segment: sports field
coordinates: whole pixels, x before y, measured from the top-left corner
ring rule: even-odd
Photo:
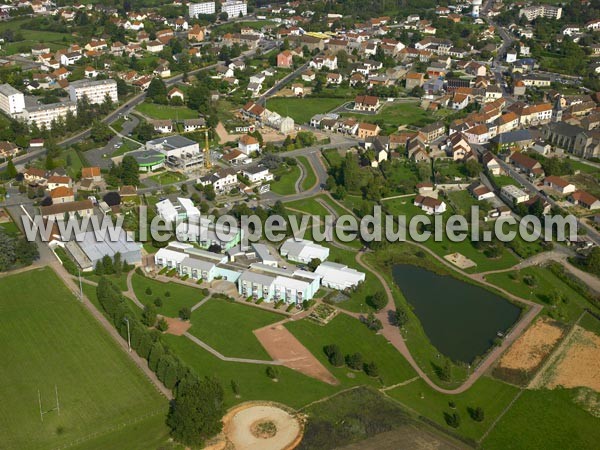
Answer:
[[[0,368],[0,447],[4,449],[41,449],[56,448],[76,443],[78,448],[101,448],[103,443],[114,442],[113,437],[117,435],[126,448],[140,448],[139,443],[143,441],[146,448],[154,448],[166,440],[167,432],[164,420],[167,409],[167,402],[126,355],[64,285],[52,270],[45,268],[0,279],[0,313],[2,320],[0,331],[0,352],[5,358]],[[38,388],[42,399],[42,411],[48,411],[56,407],[55,386],[58,390],[60,410],[45,413],[41,423]],[[98,443],[88,447],[86,443]]]

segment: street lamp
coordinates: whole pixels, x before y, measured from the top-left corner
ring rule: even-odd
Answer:
[[[125,317],[124,320],[127,326],[127,333],[128,347],[128,351],[131,352],[130,334],[130,328],[129,321],[127,317]]]

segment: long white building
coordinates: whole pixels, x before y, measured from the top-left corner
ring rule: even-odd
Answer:
[[[216,10],[215,3],[215,1],[211,2],[190,3],[188,8],[189,18],[198,18],[199,15],[215,14]]]
[[[48,104],[43,104],[27,108],[21,113],[21,117],[29,124],[34,124],[39,128],[51,129],[53,120],[54,122],[62,118],[64,120],[69,112],[75,115],[77,114],[77,108],[75,103],[70,101],[65,102]]]
[[[0,87],[0,110],[11,116],[22,113],[25,107],[24,94],[8,84],[2,84]]]
[[[107,95],[109,96],[112,102],[117,103],[118,99],[117,84],[115,80],[111,79],[104,80],[80,80],[72,82],[69,86],[70,100],[76,102],[86,96],[91,104],[100,104],[104,103]]]
[[[228,14],[228,18],[236,18],[240,16],[240,15],[245,16],[247,15],[247,4],[245,1],[237,0],[229,0],[222,3],[221,8],[221,12],[225,12]]]

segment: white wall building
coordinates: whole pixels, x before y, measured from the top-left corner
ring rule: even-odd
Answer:
[[[229,0],[222,3],[221,8],[221,12],[225,12],[228,14],[228,18],[236,18],[240,16],[240,15],[245,16],[247,15],[247,4],[245,1],[235,0]]]
[[[330,262],[324,262],[319,265],[315,271],[316,274],[321,275],[321,284],[326,287],[341,290],[355,287],[360,283],[365,281],[365,273],[353,269],[341,264]]]
[[[274,178],[273,174],[269,172],[269,169],[261,165],[249,167],[242,169],[242,175],[248,178],[251,184],[257,183],[265,181],[270,181]]]
[[[328,258],[329,254],[329,248],[317,244],[308,240],[295,240],[293,237],[284,242],[280,249],[280,255],[294,262],[307,263],[314,259],[318,259],[322,262]]]
[[[164,154],[166,157],[166,164],[171,167],[184,169],[204,163],[204,155],[200,148],[198,143],[179,135],[165,137],[156,139],[146,142],[146,150],[154,150]]]
[[[25,107],[24,94],[8,84],[2,84],[0,87],[0,110],[7,114],[11,116],[19,114],[23,111]]]
[[[39,129],[43,128],[50,129],[52,126],[52,122],[61,119],[65,119],[70,111],[73,115],[77,115],[77,108],[75,103],[68,101],[69,102],[64,102],[48,104],[43,104],[27,108],[23,111],[21,116],[30,124],[35,124]]]
[[[109,79],[105,80],[80,80],[70,83],[69,88],[70,97],[71,101],[76,102],[86,96],[91,104],[104,104],[107,94],[113,103],[118,103],[117,84],[115,80]]]
[[[215,14],[216,10],[215,6],[215,2],[202,2],[198,3],[190,3],[188,9],[190,18],[196,18],[200,15]]]

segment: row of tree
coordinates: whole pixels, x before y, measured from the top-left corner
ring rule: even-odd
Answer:
[[[126,340],[129,326],[131,346],[141,357],[147,360],[149,368],[156,373],[159,380],[168,388],[173,390],[175,397],[171,404],[167,420],[173,438],[188,446],[201,446],[205,440],[220,432],[222,425],[221,419],[224,413],[223,388],[217,380],[208,377],[202,378],[188,367],[161,340],[161,334],[158,330],[149,328],[142,323],[131,310],[117,287],[106,278],[101,276],[97,288],[97,297],[102,307],[121,336]]]
[[[0,272],[6,271],[17,266],[29,266],[36,260],[39,258],[39,253],[35,242],[30,242],[23,238],[18,238],[11,235],[4,231],[4,229],[0,228]]]

